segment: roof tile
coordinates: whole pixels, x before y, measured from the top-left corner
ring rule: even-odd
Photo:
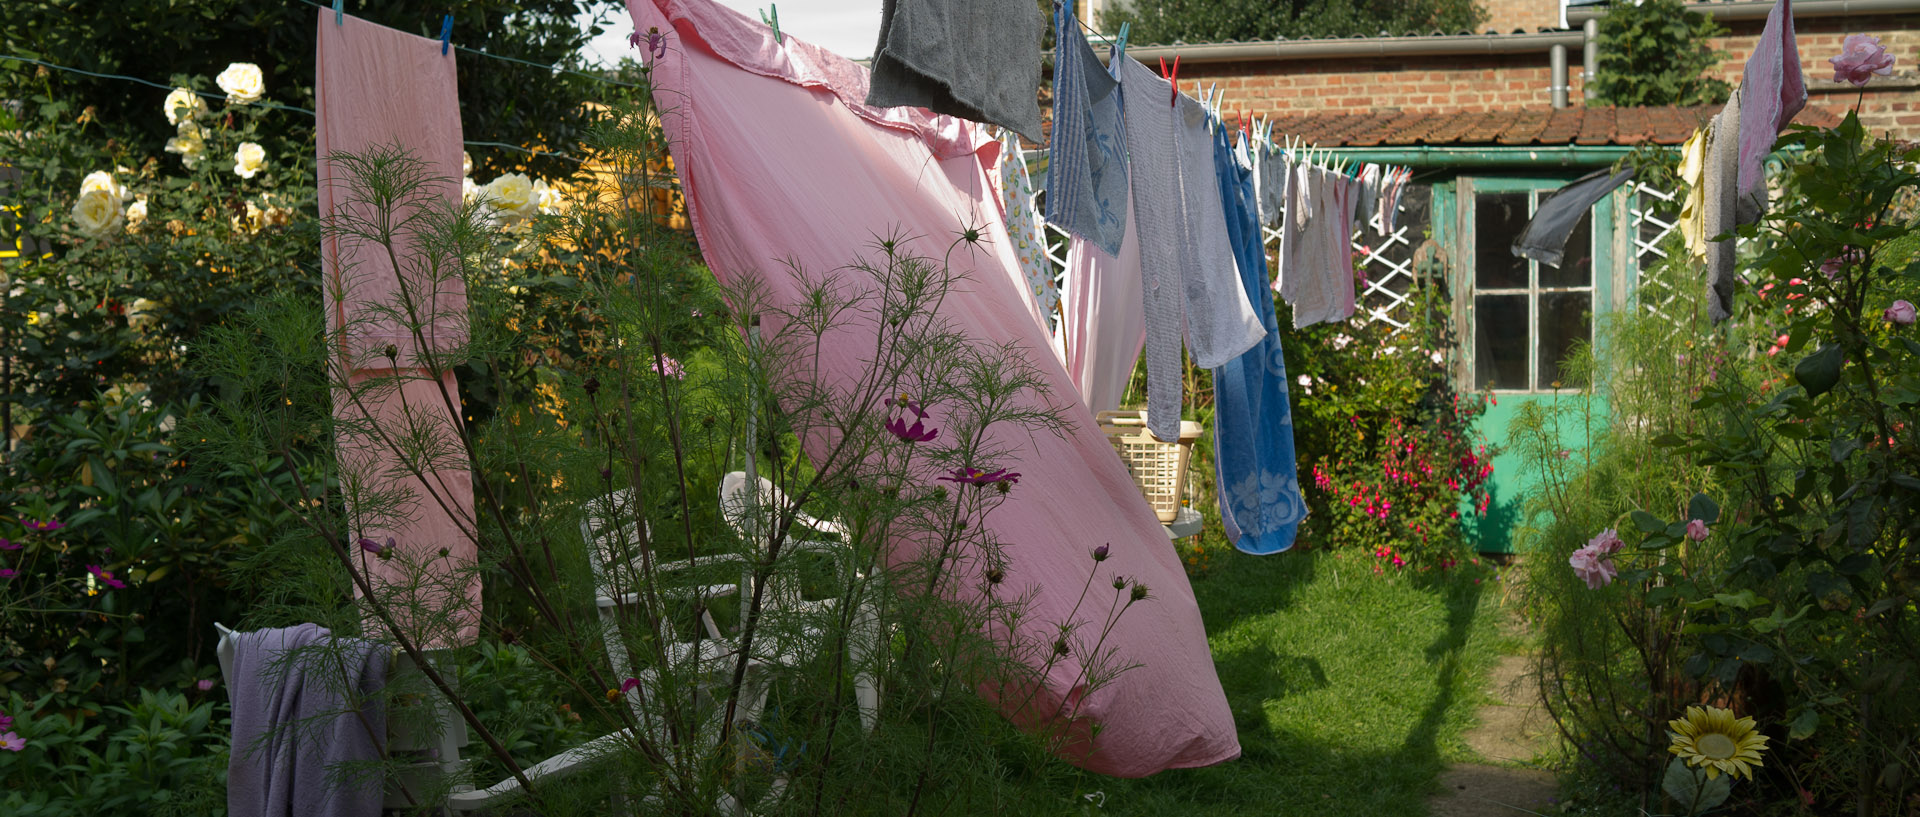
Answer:
[[[1486,145],[1679,145],[1718,112],[1720,105],[1684,107],[1671,106],[1619,108],[1516,109],[1487,112],[1448,111],[1436,112],[1404,112],[1397,110],[1379,110],[1348,113],[1284,113],[1272,115],[1275,133],[1299,137],[1324,147]],[[1794,121],[1826,128],[1839,123],[1841,115],[1834,110],[1823,106],[1806,108]]]

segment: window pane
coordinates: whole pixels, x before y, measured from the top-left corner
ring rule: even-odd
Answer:
[[[1539,265],[1539,286],[1546,288],[1573,287],[1587,287],[1592,285],[1592,210],[1588,209],[1569,236],[1564,252],[1561,266],[1557,269],[1544,263]]]
[[[1542,293],[1539,304],[1539,359],[1536,369],[1537,374],[1536,389],[1555,389],[1554,383],[1560,380],[1561,363],[1579,342],[1589,341],[1591,336],[1590,324],[1591,292],[1569,292],[1565,293]],[[1562,382],[1562,387],[1571,386]]]
[[[1512,245],[1529,220],[1529,194],[1525,192],[1475,194],[1474,228],[1476,287],[1480,289],[1522,288],[1528,287],[1526,259],[1513,255]]]
[[[1522,390],[1527,388],[1528,325],[1527,296],[1522,294],[1506,295],[1476,295],[1473,320],[1475,335],[1475,388]]]

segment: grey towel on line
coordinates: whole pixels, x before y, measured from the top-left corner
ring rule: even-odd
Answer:
[[[1054,83],[1054,108],[1047,207],[1047,221],[1095,244],[1110,256],[1118,253],[1125,233],[1129,193],[1118,83],[1088,44],[1068,4],[1056,8],[1055,25],[1057,48]]]
[[[226,678],[232,703],[232,742],[228,782],[228,813],[253,817],[376,817],[380,814],[385,781],[352,780],[341,786],[343,776],[353,773],[349,764],[381,760],[385,732],[385,712],[379,705],[367,705],[354,714],[344,693],[350,688],[362,702],[385,685],[389,655],[379,644],[355,639],[333,639],[329,631],[313,624],[235,634],[231,677]]]
[[[1034,90],[1040,86],[1043,19],[1037,6],[1029,0],[885,0],[866,104],[884,107],[914,106],[975,121],[992,123],[1018,132],[1037,143],[1042,137],[1039,104]]]
[[[1542,202],[1511,248],[1514,255],[1527,258],[1558,268],[1561,264],[1569,236],[1595,203],[1635,175],[1633,167],[1616,172],[1603,169],[1582,177],[1566,185]]]
[[[1731,304],[1736,278],[1736,240],[1713,241],[1714,237],[1729,233],[1735,229],[1740,208],[1738,184],[1742,89],[1736,89],[1725,107],[1713,120],[1704,175],[1705,195],[1704,232],[1709,241],[1707,248],[1707,300],[1710,319],[1715,325],[1731,316]]]

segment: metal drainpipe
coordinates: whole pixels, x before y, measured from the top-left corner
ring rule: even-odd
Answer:
[[[1585,38],[1583,46],[1583,95],[1590,103],[1597,98],[1597,67],[1599,50],[1598,35],[1598,18],[1589,18],[1582,24]]]
[[[1555,109],[1564,109],[1568,107],[1568,93],[1569,89],[1568,78],[1567,49],[1563,44],[1553,44],[1549,50],[1551,79],[1550,90],[1551,105]]]

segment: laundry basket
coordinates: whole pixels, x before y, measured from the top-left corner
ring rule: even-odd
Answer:
[[[1147,430],[1145,411],[1102,411],[1095,417],[1102,431],[1113,445],[1141,491],[1163,523],[1175,522],[1185,491],[1186,475],[1192,445],[1203,434],[1203,427],[1198,422],[1182,421],[1178,440],[1173,442],[1162,441]]]

